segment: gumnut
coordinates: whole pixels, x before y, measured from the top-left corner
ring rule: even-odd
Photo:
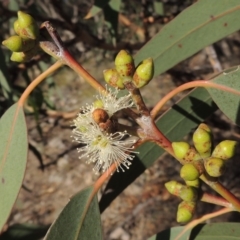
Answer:
[[[123,80],[118,73],[116,69],[107,69],[103,71],[104,78],[107,83],[113,87],[120,89],[124,89],[125,87],[123,83]]]
[[[196,201],[198,197],[198,193],[196,188],[194,187],[188,186],[184,186],[180,189],[179,193],[179,197],[183,200],[186,201]]]
[[[196,149],[201,156],[202,158],[206,158],[210,156],[211,155],[212,141],[212,136],[210,128],[205,124],[203,123],[199,125],[199,126],[196,130],[193,135],[193,139],[194,145]]]
[[[39,34],[39,29],[37,25],[35,20],[30,15],[25,13],[21,11],[18,11],[18,19],[16,23],[14,24],[14,28],[17,34],[21,37],[25,39],[31,39],[35,40],[38,38]]]
[[[181,162],[185,164],[196,160],[200,160],[201,158],[201,157],[194,148],[193,148],[186,142],[172,142],[172,145],[175,156]]]
[[[211,157],[207,159],[204,162],[204,164],[206,171],[210,176],[215,177],[219,177],[224,173],[225,167],[225,161],[223,159],[214,157]]]
[[[237,143],[236,141],[228,140],[224,140],[217,145],[213,151],[212,156],[213,157],[220,158],[224,160],[230,159],[230,158],[234,156]]]
[[[140,88],[148,84],[152,78],[153,76],[154,69],[153,64],[153,59],[151,58],[147,58],[149,59],[145,59],[137,68],[133,76],[133,81],[134,85],[138,88]]]
[[[14,52],[24,52],[29,50],[33,48],[35,44],[35,41],[31,40],[25,40],[19,36],[15,35],[16,36],[12,36],[2,42],[3,45],[9,49]]]
[[[192,218],[196,207],[196,202],[190,202],[184,201],[180,203],[178,207],[177,216],[177,222],[180,223],[185,223],[189,222]]]
[[[176,181],[172,180],[173,181],[170,181],[166,183],[165,184],[166,189],[172,194],[178,196],[179,196],[180,190],[184,185]]]
[[[118,73],[123,80],[123,82],[130,82],[132,81],[132,77],[135,69],[134,64],[133,58],[130,53],[125,50],[121,50],[117,55],[115,59],[115,66]]]
[[[198,179],[191,181],[186,181],[185,179],[185,182],[187,186],[191,186],[197,188],[199,188],[201,183],[199,177]]]
[[[192,164],[190,163],[186,163],[188,164],[183,165],[180,171],[180,176],[186,181],[192,181],[197,179],[198,177],[199,179],[200,174],[198,169]]]

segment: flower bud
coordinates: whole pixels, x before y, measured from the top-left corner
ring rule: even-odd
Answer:
[[[116,69],[108,69],[103,71],[104,78],[107,83],[113,87],[120,89],[124,89],[125,87],[123,83],[123,80],[118,73]]]
[[[170,193],[174,195],[179,196],[179,192],[180,190],[184,185],[176,181],[170,181],[166,183],[165,184],[166,189],[170,192]]]
[[[197,153],[195,149],[190,146],[187,142],[172,142],[172,145],[174,153],[177,159],[181,161],[181,162],[185,164],[185,163],[190,162],[201,159],[200,155]]]
[[[207,173],[211,176],[214,177],[220,177],[223,173],[225,169],[225,163],[223,159],[212,157],[209,158],[204,161],[204,165]]]
[[[189,186],[196,187],[194,188],[199,188],[201,183],[199,177],[198,179],[191,181],[185,181],[186,185]]]
[[[16,36],[12,36],[2,42],[3,45],[9,49],[14,52],[24,52],[29,50],[33,48],[35,44],[35,41],[31,40],[25,40],[20,37],[21,36],[14,35]]]
[[[198,197],[198,193],[196,188],[188,186],[184,186],[180,189],[179,194],[180,198],[185,201],[196,201]]]
[[[188,202],[184,201],[180,203],[178,207],[177,216],[177,222],[180,223],[184,223],[188,222],[192,219],[196,206],[196,202]]]
[[[228,140],[224,140],[217,145],[213,151],[212,156],[213,157],[220,158],[224,160],[226,160],[234,156],[235,152],[235,150],[237,143],[236,141]]]
[[[199,126],[196,130],[193,135],[193,139],[194,145],[196,149],[201,156],[202,158],[206,158],[210,156],[211,155],[212,139],[211,131],[209,127],[205,124],[203,123],[199,125]]]
[[[39,34],[39,29],[35,21],[30,15],[25,13],[21,11],[18,11],[18,21],[14,24],[14,28],[18,35],[23,38],[26,39],[32,39],[34,40],[38,38]]]
[[[36,48],[34,48],[30,50],[25,52],[13,52],[10,58],[12,60],[10,61],[19,62],[25,62],[31,60],[36,54],[38,49]]]
[[[140,88],[148,84],[152,78],[153,76],[153,70],[154,72],[153,63],[153,59],[151,58],[147,58],[149,59],[145,59],[137,68],[133,76],[133,81],[134,85],[138,88]]]
[[[135,67],[134,66],[134,62],[132,56],[125,50],[121,50],[117,55],[115,59],[115,66],[117,71],[120,76],[121,77],[122,77],[124,82],[128,82],[132,81],[132,77],[134,72]]]
[[[198,177],[199,179],[200,174],[198,169],[192,164],[188,163],[188,164],[183,165],[180,171],[180,175],[182,179],[183,178],[186,181],[192,181],[197,179]]]

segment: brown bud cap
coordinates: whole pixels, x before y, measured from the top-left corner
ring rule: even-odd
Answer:
[[[199,125],[199,126],[196,130],[193,135],[193,139],[194,145],[196,149],[201,156],[202,158],[206,158],[210,156],[211,154],[212,140],[212,136],[210,128],[205,124],[203,123]]]
[[[32,39],[34,40],[38,38],[39,34],[39,29],[35,21],[30,15],[25,13],[21,11],[18,11],[18,22],[14,24],[15,30],[19,36],[25,39]]]
[[[109,117],[106,111],[102,109],[96,109],[92,112],[92,116],[94,120],[97,124],[104,123],[109,119]]]
[[[223,159],[212,157],[209,158],[204,161],[204,165],[207,173],[211,176],[214,177],[219,177],[224,173],[225,167],[225,163]]]
[[[15,52],[25,52],[33,48],[34,47],[36,42],[33,40],[25,40],[20,37],[21,36],[14,35],[16,36],[11,36],[11,37],[3,41],[2,44],[12,51]]]
[[[189,163],[184,165],[183,165],[180,171],[180,175],[184,180],[188,181],[192,181],[197,179],[198,177],[199,179],[200,173],[199,171],[193,164]]]
[[[182,200],[187,201],[196,201],[198,197],[198,193],[196,188],[194,187],[187,186],[183,186],[180,190],[179,193],[180,193],[179,195]]]
[[[123,83],[123,80],[118,73],[116,69],[107,69],[103,71],[104,78],[107,83],[113,87],[120,89],[124,89],[125,87]]]
[[[151,58],[147,58],[149,59],[145,59],[137,68],[133,76],[133,81],[134,85],[138,88],[140,88],[148,84],[152,78],[153,76],[153,70],[154,72],[153,63],[153,59]]]
[[[180,203],[178,207],[177,216],[177,222],[180,223],[185,223],[189,222],[192,218],[195,211],[196,206],[196,202],[188,202],[184,201]]]
[[[120,76],[121,77],[122,77],[124,82],[127,82],[132,81],[132,77],[134,72],[135,67],[134,66],[134,62],[132,57],[130,53],[125,50],[121,50],[117,55],[115,59],[115,66],[117,71]]]
[[[221,142],[220,142],[215,148],[212,154],[212,157],[215,157],[220,158],[224,160],[226,160],[234,156],[235,152],[235,149],[237,145],[237,143],[238,142],[229,140],[225,140]]]
[[[184,185],[176,181],[170,181],[166,183],[165,184],[166,189],[170,192],[170,193],[174,195],[179,196],[179,192],[180,190]]]

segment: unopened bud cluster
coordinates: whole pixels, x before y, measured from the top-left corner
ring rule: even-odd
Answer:
[[[105,81],[110,85],[114,87],[119,89],[123,89],[125,88],[124,84],[131,82],[135,85],[136,88],[140,88],[148,84],[152,78],[153,76],[153,62],[152,58],[148,58],[142,61],[137,68],[135,67],[133,58],[131,54],[125,50],[121,50],[117,55],[115,59],[115,68],[111,69],[104,70],[103,72]]]
[[[183,223],[187,222],[191,220],[195,209],[198,198],[198,189],[200,185],[200,181],[199,177],[204,173],[206,173],[212,177],[220,177],[224,172],[226,160],[230,159],[234,155],[237,142],[230,140],[225,140],[221,142],[213,149],[212,142],[212,135],[211,130],[206,124],[202,123],[196,130],[193,135],[193,139],[194,147],[192,147],[186,142],[173,142],[172,145],[175,156],[183,165],[180,171],[180,175],[183,179],[186,185],[184,185],[175,181],[171,181],[165,184],[168,191],[172,194],[180,197],[184,201],[178,206],[177,219],[178,223]]]
[[[29,15],[21,11],[18,11],[18,18],[14,23],[14,29],[16,33],[16,35],[10,37],[2,42],[2,44],[8,48],[13,52],[11,56],[11,60],[17,62],[24,62],[28,61],[35,55],[38,50],[38,45],[39,29],[34,19]]]

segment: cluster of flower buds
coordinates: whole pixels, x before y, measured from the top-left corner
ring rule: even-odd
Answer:
[[[226,160],[230,159],[234,155],[237,142],[230,140],[225,140],[221,142],[213,149],[212,139],[212,135],[211,130],[206,124],[202,123],[198,127],[194,133],[193,138],[194,147],[192,147],[186,142],[173,142],[172,145],[175,156],[183,165],[180,171],[180,176],[184,180],[186,185],[184,185],[175,181],[171,181],[165,184],[168,191],[172,194],[180,197],[184,201],[179,204],[177,215],[177,221],[180,223],[184,223],[190,221],[193,215],[196,205],[198,198],[198,189],[200,186],[200,181],[199,177],[204,173],[206,173],[212,177],[220,177],[223,173],[225,168],[225,164]]]
[[[112,86],[119,89],[123,89],[125,88],[124,84],[131,82],[135,85],[136,88],[140,88],[148,84],[152,78],[153,76],[153,62],[152,58],[149,58],[142,61],[136,69],[135,67],[133,58],[131,54],[125,50],[121,50],[117,55],[115,59],[115,68],[113,69],[108,69],[103,71],[104,78],[107,83]]]
[[[14,29],[17,35],[12,36],[2,42],[2,44],[8,48],[13,52],[11,56],[11,60],[17,62],[24,62],[28,61],[35,55],[38,50],[38,45],[39,29],[34,19],[29,15],[21,11],[18,11],[18,18],[14,23]]]

